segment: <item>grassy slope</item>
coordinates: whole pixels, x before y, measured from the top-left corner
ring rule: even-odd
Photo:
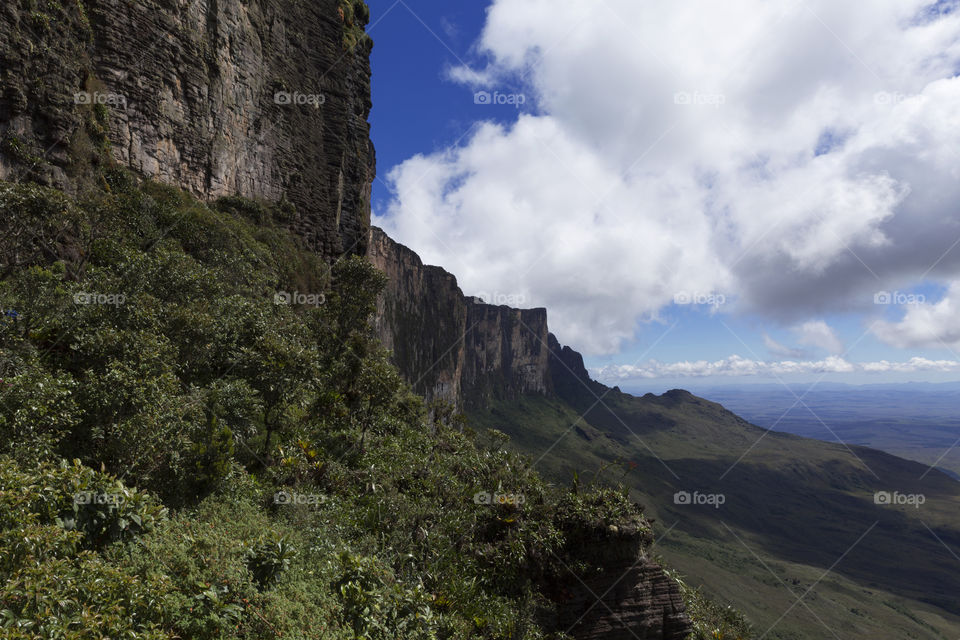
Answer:
[[[658,517],[658,553],[716,597],[745,611],[762,635],[809,588],[810,593],[777,623],[767,638],[832,637],[830,630],[840,638],[954,638],[960,628],[960,612],[955,594],[960,592],[955,557],[926,529],[927,525],[952,549],[960,548],[959,485],[936,472],[919,481],[925,467],[867,449],[845,447],[757,429],[712,403],[683,394],[637,398],[614,391],[583,418],[579,414],[590,405],[575,407],[560,400],[530,397],[470,416],[475,425],[498,428],[510,434],[516,447],[533,457],[540,472],[564,480],[599,472],[607,481],[625,481],[649,513]],[[926,494],[927,502],[919,509],[875,506],[872,493],[879,490]],[[674,505],[673,493],[680,490],[724,494],[727,502],[720,507]],[[824,573],[875,522],[873,529],[824,577]],[[748,449],[749,453],[727,474],[727,470]]]

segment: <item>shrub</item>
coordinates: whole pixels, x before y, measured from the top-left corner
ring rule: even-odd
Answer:
[[[92,550],[122,541],[131,541],[153,530],[165,518],[165,510],[148,496],[127,487],[114,478],[75,463],[43,464],[27,470],[9,457],[0,457],[0,563],[5,579],[0,591],[0,624],[5,638],[89,638],[108,637],[165,638],[158,625],[163,616],[161,601],[169,586],[162,577],[140,578],[122,567],[111,566]],[[98,504],[100,496],[111,496],[111,505]],[[116,496],[124,499],[117,505]]]
[[[281,535],[276,535],[271,539],[258,543],[249,549],[247,565],[256,581],[262,589],[273,585],[283,573],[289,569],[291,560],[295,554],[295,550],[292,544]]]

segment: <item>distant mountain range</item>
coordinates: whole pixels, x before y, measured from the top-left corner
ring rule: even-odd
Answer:
[[[814,387],[771,385],[722,386],[698,389],[701,395],[719,403],[755,424],[763,427],[828,441],[869,446],[930,465],[955,475],[960,473],[960,382],[861,385],[823,384]]]

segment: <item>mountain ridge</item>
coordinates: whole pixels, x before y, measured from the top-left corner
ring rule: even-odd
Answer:
[[[675,555],[682,569],[764,620],[770,613],[716,579],[717,559],[730,555],[736,541],[721,542],[728,522],[775,564],[827,570],[859,532],[844,528],[844,517],[877,518],[882,545],[873,536],[838,569],[847,590],[881,584],[900,606],[931,605],[921,615],[945,620],[940,629],[958,630],[955,596],[960,586],[941,558],[960,537],[951,517],[958,503],[955,483],[933,472],[922,484],[909,477],[921,468],[876,451],[768,432],[682,389],[636,397],[592,380],[580,354],[549,333],[546,309],[515,309],[464,296],[452,274],[424,264],[415,253],[369,225],[369,197],[375,158],[369,138],[369,48],[346,46],[347,16],[340,0],[290,4],[276,0],[165,3],[51,2],[51,15],[39,20],[24,0],[0,8],[0,61],[7,72],[0,97],[0,179],[18,183],[32,181],[78,194],[93,186],[123,192],[96,170],[112,163],[183,189],[205,200],[237,195],[280,203],[270,211],[310,249],[330,263],[349,253],[365,255],[389,277],[386,292],[378,301],[373,325],[398,369],[419,394],[466,412],[473,425],[501,429],[561,483],[601,468],[625,467],[621,478],[595,473],[614,484],[621,481],[660,518],[676,517],[693,553]],[[678,585],[646,555],[626,591],[613,591],[606,612],[597,607],[584,634],[602,634],[624,613],[662,638],[670,615],[670,633],[678,637],[687,632]],[[620,575],[645,534],[599,529],[576,543],[602,560],[602,568]],[[873,504],[870,494],[877,489],[931,494],[922,516]],[[669,501],[676,491],[724,493],[723,520]],[[870,610],[877,623],[842,620],[846,637],[876,637],[885,601]],[[936,637],[905,613],[888,622],[913,637]],[[180,201],[156,191],[142,206],[151,215],[159,200]],[[870,481],[872,464],[901,484]],[[831,592],[830,605],[850,609],[852,600]],[[324,96],[322,109],[292,96]],[[155,64],[136,74],[144,54]],[[760,590],[763,580],[735,584]],[[775,604],[779,590],[762,592]],[[908,561],[894,554],[913,549]],[[587,609],[586,596],[574,600]]]
[[[452,276],[426,267],[368,225],[375,155],[369,136],[370,85],[369,42],[362,33],[370,13],[361,0],[325,0],[295,4],[280,0],[187,0],[173,5],[157,0],[141,2],[17,0],[0,8],[0,60],[5,72],[0,91],[0,177],[6,223],[27,229],[12,235],[13,255],[30,254],[19,242],[45,224],[71,224],[87,216],[97,238],[75,238],[80,254],[65,257],[61,241],[74,227],[54,228],[52,244],[9,267],[19,277],[32,262],[70,265],[99,241],[109,241],[146,260],[173,255],[193,261],[185,247],[205,259],[226,260],[237,250],[249,268],[267,267],[262,282],[300,294],[329,293],[331,300],[315,309],[347,319],[367,306],[356,290],[375,285],[354,254],[370,254],[369,241],[398,258],[391,283],[424,293],[405,307],[381,307],[385,319],[402,321],[404,308],[412,312],[412,321],[397,323],[394,356],[409,344],[415,352],[406,371],[429,376],[434,354],[453,356],[450,376],[410,380],[426,396],[469,407],[549,391],[546,309],[517,310],[462,296]],[[570,563],[592,572],[586,582],[605,591],[600,599],[573,573],[556,582],[563,614],[550,618],[551,603],[521,601],[523,619],[488,621],[485,614],[468,618],[483,637],[504,637],[499,628],[525,624],[544,604],[545,629],[561,624],[578,637],[687,638],[692,627],[681,585],[644,553],[652,539],[638,508],[621,494],[609,491],[576,493],[559,506],[561,519],[570,511]],[[217,455],[221,471],[234,462],[234,444],[257,457],[251,466],[270,473],[281,456],[283,468],[302,452],[310,479],[341,463],[324,450],[346,448],[350,460],[382,453],[384,417],[370,407],[401,399],[416,422],[418,402],[391,396],[395,373],[360,336],[345,333],[320,345],[350,361],[336,378],[345,385],[368,383],[374,387],[330,388],[306,404],[271,411],[285,400],[271,395],[254,443],[239,438],[213,413],[204,428],[224,428],[195,444],[190,453]],[[450,502],[492,518],[482,533],[491,564],[514,557],[489,546],[522,525],[512,510],[551,516],[541,505],[484,504],[459,491]],[[349,438],[334,437],[328,424],[303,437],[332,440],[313,449],[306,440],[288,441],[279,424],[294,416],[303,418],[308,405],[311,419],[350,422]],[[434,503],[424,509],[409,541],[419,547],[436,532],[429,520],[452,511]],[[410,468],[398,470],[397,504],[422,495],[417,484],[427,475]],[[272,290],[241,307],[281,315],[303,311],[277,302],[283,292]],[[265,393],[299,382],[291,363],[272,356],[256,360],[284,379]],[[524,543],[518,561],[547,568],[555,559]],[[433,449],[452,447],[442,437],[449,427],[429,429],[425,419],[418,442],[436,438]],[[384,465],[374,462],[367,490],[382,500]],[[451,605],[454,594],[420,594],[436,599],[437,611],[477,602],[474,597]],[[319,330],[324,321],[299,324],[288,316],[275,331]],[[453,332],[454,343],[424,341],[432,328]],[[210,591],[238,620],[246,608]],[[465,461],[443,489],[478,469]],[[99,207],[122,220],[110,226],[91,212]],[[29,301],[14,295],[7,309],[26,310]],[[269,549],[282,555],[281,569],[291,561],[283,544]],[[93,265],[117,267],[107,256],[95,255]],[[505,462],[501,474],[515,473],[523,465]],[[291,345],[286,334],[271,344],[281,349]],[[363,334],[366,314],[349,329]],[[102,465],[96,454],[84,454],[84,463]],[[514,479],[523,490],[534,487],[527,477]],[[196,357],[208,353],[201,348],[183,347]],[[328,401],[336,405],[325,417],[320,409]],[[362,485],[364,472],[347,474]],[[130,446],[146,445],[140,438],[128,438]],[[225,267],[225,277],[245,275]],[[257,259],[268,247],[278,254]],[[268,374],[253,377],[270,386]],[[143,278],[153,287],[163,278]],[[435,295],[446,286],[449,298]]]

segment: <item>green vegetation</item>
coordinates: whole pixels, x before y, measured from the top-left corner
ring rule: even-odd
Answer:
[[[668,571],[680,586],[688,613],[694,622],[694,629],[690,640],[742,640],[755,637],[754,630],[744,615],[738,610],[730,606],[722,606],[706,597],[702,589],[690,587],[676,572]],[[664,565],[664,560],[658,560]]]
[[[638,508],[616,489],[564,491],[543,482],[497,431],[476,435],[444,421],[429,421],[423,403],[400,379],[371,333],[368,320],[385,277],[359,257],[326,265],[277,223],[290,213],[285,208],[230,197],[207,207],[178,191],[111,170],[102,173],[103,189],[76,200],[48,187],[0,182],[0,522],[0,638],[524,638],[562,637],[549,629],[552,606],[542,589],[578,563],[583,533],[643,522]],[[474,499],[487,493],[523,496],[523,500]]]
[[[952,637],[960,626],[954,558],[931,531],[944,541],[958,539],[956,509],[960,496],[957,484],[941,474],[924,474],[927,467],[871,450],[854,447],[857,458],[845,446],[757,429],[717,405],[682,392],[636,397],[611,389],[593,409],[596,398],[580,384],[562,397],[527,396],[516,401],[503,401],[467,416],[473,428],[501,429],[511,437],[510,446],[537,459],[537,472],[559,483],[576,476],[629,487],[631,499],[643,505],[658,537],[654,551],[685,576],[682,585],[696,632],[709,638],[716,629],[728,639],[747,632],[729,605],[746,615],[757,634],[773,640],[830,636],[830,629],[842,638],[905,637],[932,639]],[[923,508],[890,508],[874,504],[875,490],[926,495]],[[675,492],[723,493],[725,501],[720,508],[674,504]],[[904,562],[904,549],[912,550]],[[796,601],[810,589],[800,605]],[[872,526],[868,535],[853,545]]]
[[[339,0],[338,10],[340,18],[344,25],[344,48],[350,50],[359,46],[368,54],[372,48],[373,42],[369,35],[364,30],[370,19],[370,13],[369,8],[364,0]]]

